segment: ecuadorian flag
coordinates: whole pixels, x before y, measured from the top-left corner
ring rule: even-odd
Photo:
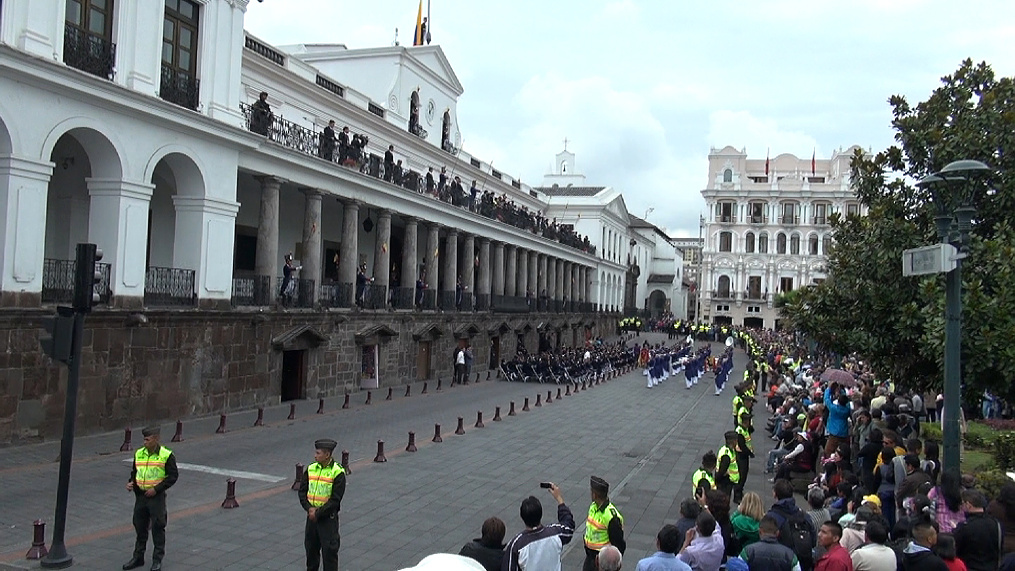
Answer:
[[[416,25],[414,35],[413,46],[423,46],[425,41],[422,18],[422,0],[420,0],[419,5]]]

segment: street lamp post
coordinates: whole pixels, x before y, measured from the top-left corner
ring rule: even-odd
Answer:
[[[955,258],[955,267],[946,274],[944,365],[944,387],[943,468],[960,470],[960,411],[962,402],[961,395],[962,261],[968,255],[970,232],[975,209],[972,205],[972,199],[976,184],[975,179],[990,172],[991,168],[981,162],[973,160],[960,160],[948,164],[939,172],[923,178],[918,184],[927,188],[932,192],[937,213],[935,219],[939,241],[957,248],[958,254]],[[956,192],[949,192],[947,187],[955,188]]]

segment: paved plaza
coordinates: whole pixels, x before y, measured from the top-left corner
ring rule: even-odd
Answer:
[[[564,557],[564,569],[579,569],[584,556],[580,538],[589,502],[588,476],[596,474],[612,483],[611,497],[624,516],[628,544],[625,568],[655,550],[655,535],[663,524],[678,519],[679,502],[690,494],[690,477],[705,451],[721,447],[723,432],[731,427],[732,386],[716,398],[710,373],[693,389],[685,390],[682,374],[648,390],[640,370],[557,401],[555,386],[486,381],[436,392],[433,382],[422,396],[422,383],[413,384],[408,399],[402,386],[388,403],[386,390],[374,392],[371,405],[365,405],[366,392],[353,394],[351,409],[341,410],[342,399],[327,400],[324,414],[315,414],[318,402],[299,402],[295,421],[286,420],[289,404],[265,410],[265,427],[253,428],[255,412],[229,415],[226,434],[215,434],[219,418],[186,420],[182,442],[170,443],[174,426],[163,425],[163,442],[174,451],[181,465],[179,482],[170,491],[165,570],[206,569],[240,570],[299,569],[304,565],[303,534],[304,514],[291,487],[297,462],[311,463],[315,438],[331,437],[350,453],[352,464],[341,515],[340,568],[347,570],[392,570],[413,565],[429,553],[456,552],[479,533],[483,519],[495,515],[506,521],[509,537],[524,528],[517,512],[521,500],[532,493],[544,501],[544,513],[553,518],[552,499],[538,482],[557,481],[580,526]],[[132,495],[123,489],[129,475],[131,454],[118,451],[124,435],[117,433],[81,438],[76,441],[67,535],[75,569],[115,570],[130,557],[133,541],[131,521]],[[0,568],[35,568],[23,558],[31,543],[33,519],[52,520],[57,474],[58,442],[0,450]],[[761,456],[770,446],[761,436],[766,416],[758,412],[755,460],[747,489],[761,493],[766,505],[771,503],[770,485],[761,472]],[[220,507],[230,475],[236,479],[239,509],[225,510]],[[738,349],[732,379],[740,379],[748,357]],[[378,439],[386,443],[387,463],[373,463]],[[419,452],[405,453],[408,431],[415,431]],[[644,334],[636,341],[667,342],[664,334]],[[432,443],[435,422],[441,424],[444,443]],[[537,393],[544,401],[551,390],[555,400],[535,408]],[[464,418],[465,435],[454,435],[458,417]],[[475,428],[477,411],[482,411],[485,428]],[[517,416],[507,416],[511,400],[516,404]],[[503,421],[492,421],[498,405]],[[521,410],[526,396],[530,401],[528,413]],[[132,443],[141,444],[139,426]]]

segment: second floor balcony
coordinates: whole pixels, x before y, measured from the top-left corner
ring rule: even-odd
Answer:
[[[63,58],[66,65],[105,79],[113,79],[116,57],[116,44],[101,36],[89,33],[75,26],[66,23],[64,38]]]
[[[164,100],[192,110],[197,110],[199,105],[200,84],[198,79],[192,74],[167,65],[162,65],[161,78],[159,95]]]

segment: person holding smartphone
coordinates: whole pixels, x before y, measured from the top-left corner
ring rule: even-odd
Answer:
[[[505,548],[501,567],[502,571],[546,570],[551,571],[560,571],[563,547],[570,542],[573,536],[575,524],[572,512],[565,503],[558,486],[551,482],[542,482],[541,487],[546,488],[557,502],[557,523],[544,526],[541,522],[542,516],[542,507],[539,499],[531,495],[523,500],[520,507],[520,516],[526,528],[509,542]]]

